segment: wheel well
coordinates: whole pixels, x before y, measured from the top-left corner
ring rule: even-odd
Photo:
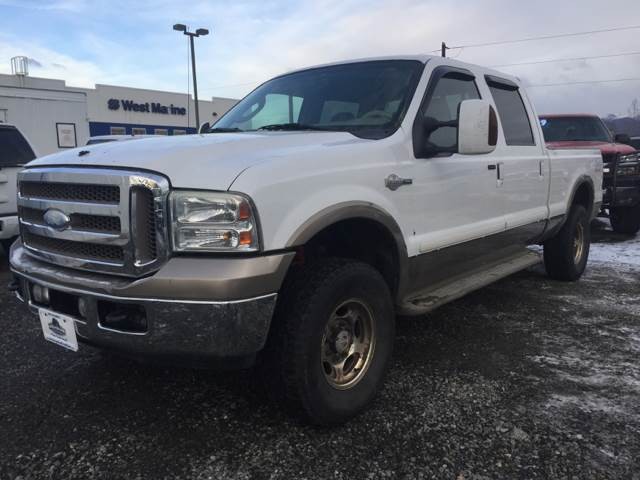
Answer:
[[[298,250],[298,254],[294,262],[294,266],[324,257],[337,257],[354,259],[369,264],[381,273],[393,295],[397,292],[400,274],[398,245],[391,232],[383,225],[377,221],[365,218],[353,218],[340,221],[326,227],[317,233],[302,246]]]
[[[583,182],[577,189],[575,193],[573,198],[572,205],[581,205],[590,213],[593,207],[594,196],[592,187],[588,182]]]

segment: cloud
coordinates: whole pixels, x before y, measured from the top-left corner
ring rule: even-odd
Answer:
[[[28,56],[30,66],[38,66],[38,76],[62,79],[67,81],[67,85],[90,88],[94,86],[96,79],[106,76],[103,69],[90,61],[83,61],[33,43],[0,37],[0,59],[8,59],[15,56]],[[11,73],[9,62],[0,63],[0,73]]]
[[[4,0],[0,0],[0,6],[13,7],[24,9],[61,11],[76,12],[80,12],[84,10],[87,5],[87,0]]]
[[[38,67],[43,67],[42,63],[37,60],[33,58],[28,58],[28,60],[29,66]]]
[[[0,5],[12,5],[3,11],[30,9],[29,19],[37,33],[29,35],[28,43],[18,35],[19,22],[7,17],[5,34],[13,37],[0,37],[0,69],[7,71],[1,60],[15,54],[27,55],[43,64],[38,75],[64,76],[71,85],[107,83],[154,89],[187,90],[189,61],[186,38],[170,29],[174,23],[185,23],[192,28],[207,27],[212,35],[196,39],[200,96],[242,96],[261,82],[276,74],[301,67],[343,59],[403,53],[427,53],[438,49],[442,40],[451,46],[604,28],[631,24],[629,13],[635,11],[635,0],[616,0],[603,9],[600,0],[582,0],[579,9],[571,2],[540,0],[536,2],[446,0],[320,0],[300,2],[293,0],[237,0],[233,2],[191,0],[187,9],[183,3],[167,0],[112,0],[108,2],[89,2],[81,0],[21,1],[0,0]],[[453,49],[449,53],[463,61],[487,65],[518,63],[540,60],[611,54],[634,50],[640,30],[476,48]],[[612,83],[530,88],[530,95],[542,110],[592,110],[598,113],[625,112],[640,86],[640,82]],[[503,67],[499,69],[519,77],[530,85],[640,77],[640,56]]]

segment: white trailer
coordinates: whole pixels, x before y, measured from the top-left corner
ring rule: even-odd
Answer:
[[[89,137],[89,128],[86,92],[67,90],[63,81],[56,81],[13,75],[0,75],[0,123],[9,123],[16,126],[28,138],[39,155],[45,155],[69,148],[84,145]],[[59,82],[59,88],[55,88]]]

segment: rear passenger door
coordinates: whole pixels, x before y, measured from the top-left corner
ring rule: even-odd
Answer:
[[[503,199],[506,226],[509,237],[514,241],[526,243],[542,233],[548,216],[548,159],[541,141],[537,137],[533,122],[537,121],[533,109],[527,109],[525,105],[526,97],[517,84],[507,79],[486,75],[485,80],[498,115],[500,128],[497,146],[493,155],[497,163],[496,176],[497,185]]]

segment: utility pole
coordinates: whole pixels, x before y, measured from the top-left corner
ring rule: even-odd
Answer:
[[[173,27],[174,30],[183,32],[185,35],[189,36],[191,57],[192,70],[194,93],[195,111],[196,127],[196,131],[198,131],[200,127],[198,96],[197,88],[196,67],[196,63],[194,45],[194,37],[209,35],[209,29],[200,28],[193,32],[189,32],[185,24],[174,24]]]
[[[445,42],[442,42],[441,47],[441,55],[444,59],[446,56],[446,51],[448,48]]]

